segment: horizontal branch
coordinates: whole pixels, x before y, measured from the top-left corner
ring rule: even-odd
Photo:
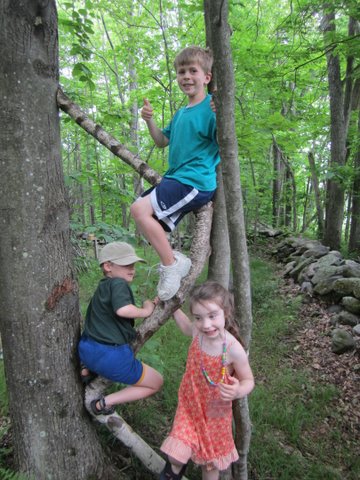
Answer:
[[[162,177],[137,155],[135,155],[111,135],[104,130],[101,126],[97,124],[87,116],[85,112],[64,93],[61,88],[58,88],[57,95],[57,101],[58,107],[66,113],[82,128],[96,139],[116,156],[130,166],[142,177],[152,185],[159,183]]]
[[[108,428],[110,432],[138,458],[147,469],[156,475],[160,474],[165,465],[165,461],[148,443],[143,440],[119,414],[115,412],[110,415],[100,415],[94,416],[90,404],[94,400],[98,398],[109,385],[111,382],[101,377],[98,377],[86,387],[85,394],[85,407],[93,418]]]

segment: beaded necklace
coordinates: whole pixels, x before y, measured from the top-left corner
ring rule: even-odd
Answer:
[[[225,332],[225,336],[224,341],[222,345],[222,352],[221,361],[222,365],[220,373],[221,375],[220,381],[216,383],[209,376],[206,370],[203,365],[202,354],[202,346],[203,336],[201,336],[200,347],[200,362],[201,370],[204,376],[208,383],[212,386],[216,386],[220,383],[224,383],[226,372],[227,358],[226,353],[227,351],[226,334]]]

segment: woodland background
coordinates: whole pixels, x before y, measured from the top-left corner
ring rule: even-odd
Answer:
[[[229,2],[229,22],[232,30],[231,41],[236,87],[236,127],[246,223],[248,228],[258,222],[286,228],[290,231],[323,236],[326,243],[334,248],[349,244],[351,251],[359,253],[359,111],[360,93],[359,64],[360,48],[359,25],[360,13],[357,1],[323,3],[311,1],[287,2]],[[183,47],[193,44],[205,45],[203,3],[188,1],[87,1],[81,2],[58,2],[61,64],[61,83],[64,90],[97,123],[162,173],[166,168],[166,152],[156,149],[138,113],[145,97],[153,104],[158,125],[166,125],[176,110],[185,102],[177,87],[172,63],[175,55]],[[102,232],[105,236],[115,230],[127,233],[131,231],[128,207],[143,186],[126,166],[73,124],[69,118],[62,117],[62,134],[64,167],[72,203],[72,220],[74,229]]]
[[[153,104],[159,125],[165,125],[185,100],[177,88],[172,63],[177,51],[190,44],[205,45],[204,6],[224,2],[156,1],[103,1],[55,2],[38,0],[27,3],[0,0],[0,39],[3,55],[0,88],[4,105],[0,112],[1,161],[5,171],[1,178],[1,283],[0,288],[1,332],[7,377],[0,375],[1,441],[1,474],[4,479],[29,478],[13,471],[37,472],[38,480],[47,479],[50,474],[61,480],[72,475],[79,479],[119,477],[119,467],[125,478],[153,478],[111,438],[100,438],[83,407],[83,394],[78,377],[76,346],[80,324],[77,284],[79,280],[81,308],[85,308],[100,276],[92,248],[98,245],[89,234],[104,242],[119,239],[130,241],[143,251],[151,266],[156,262],[148,245],[137,234],[129,216],[129,206],[147,182],[85,132],[68,116],[61,112],[61,165],[56,98],[57,82],[57,38],[59,34],[61,88],[92,120],[161,174],[166,170],[166,152],[155,148],[139,114],[144,97]],[[274,267],[258,257],[262,253],[256,233],[266,225],[292,233],[318,237],[326,244],[358,259],[360,238],[359,229],[359,97],[359,8],[356,2],[233,2],[228,2],[232,54],[235,80],[236,128],[247,234],[252,247],[252,291],[254,326],[251,355],[258,386],[251,397],[252,439],[248,471],[253,479],[356,479],[359,471],[354,425],[345,407],[350,400],[327,377],[310,375],[293,362],[294,336],[302,326],[298,298],[276,298],[279,282]],[[120,412],[156,450],[171,423],[176,404],[176,392],[184,364],[187,345],[179,339],[170,320],[143,348],[140,355],[170,378],[160,396],[140,405],[126,407]],[[194,219],[190,214],[171,240],[187,252],[194,237]],[[141,270],[133,288],[139,297],[155,290],[153,270]],[[68,199],[71,207],[72,248],[69,242]],[[307,335],[299,340],[303,348],[312,346]],[[73,246],[76,251],[74,278],[72,263]],[[221,104],[225,96],[217,93],[214,99]],[[346,371],[340,359],[336,370]],[[198,472],[189,472],[190,478],[198,478]],[[315,357],[319,355],[319,345],[314,346]]]

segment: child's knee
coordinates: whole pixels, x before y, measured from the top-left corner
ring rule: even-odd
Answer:
[[[138,214],[139,209],[137,203],[139,202],[134,202],[130,207],[130,213],[133,218],[136,219],[136,217]]]
[[[156,372],[158,373],[157,378],[155,384],[155,391],[159,391],[162,387],[164,382],[163,376],[160,373]]]

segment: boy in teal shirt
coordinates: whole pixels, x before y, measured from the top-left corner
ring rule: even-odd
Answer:
[[[207,94],[205,88],[211,80],[211,71],[213,60],[211,50],[193,46],[184,49],[176,57],[174,62],[179,88],[188,96],[188,105],[178,110],[168,126],[162,131],[156,124],[153,118],[153,110],[148,100],[144,100],[144,106],[141,112],[142,117],[146,122],[151,136],[158,147],[163,148],[169,145],[169,167],[160,184],[146,191],[131,207],[131,213],[138,227],[157,252],[161,260],[158,293],[159,298],[164,301],[173,297],[180,287],[181,279],[187,275],[191,266],[191,260],[179,252],[173,251],[167,237],[167,233],[173,230],[186,213],[199,209],[213,198],[216,188],[216,167],[220,160],[216,134],[216,117],[210,105],[211,96]]]

